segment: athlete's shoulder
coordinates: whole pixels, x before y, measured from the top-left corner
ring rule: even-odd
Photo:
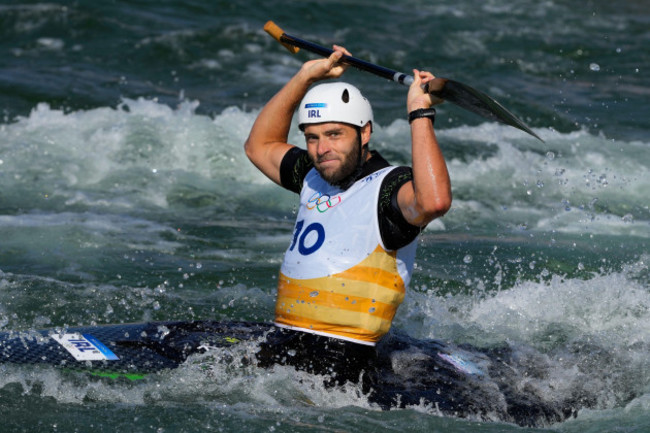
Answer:
[[[395,166],[383,179],[380,191],[377,210],[381,236],[385,246],[389,249],[394,250],[404,247],[413,241],[421,231],[420,227],[414,226],[407,222],[402,213],[397,202],[397,195],[401,187],[408,182],[413,181],[413,172],[411,167],[405,166]]]
[[[286,153],[281,162],[280,171],[281,185],[285,188],[296,193],[300,193],[306,174],[314,167],[308,155],[307,151],[298,147],[293,147]]]

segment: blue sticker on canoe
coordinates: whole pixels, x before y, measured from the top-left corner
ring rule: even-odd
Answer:
[[[84,337],[92,344],[104,355],[106,360],[118,360],[119,358],[107,347],[97,339],[93,336],[89,334],[83,334],[83,338]]]
[[[69,333],[67,334],[54,334],[50,336],[60,344],[78,361],[109,360],[118,360],[119,358],[107,347],[92,335],[88,334]]]

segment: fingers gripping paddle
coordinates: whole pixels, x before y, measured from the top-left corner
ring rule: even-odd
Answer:
[[[425,91],[435,96],[459,106],[484,118],[512,126],[526,132],[542,141],[540,137],[536,134],[522,121],[496,101],[487,95],[467,85],[450,79],[436,78],[425,85]],[[286,33],[272,21],[268,21],[263,29],[294,54],[301,48],[324,57],[328,57],[332,54],[333,50]],[[340,61],[362,70],[393,81],[409,86],[415,80],[412,76],[377,65],[368,62],[348,55],[343,55]]]

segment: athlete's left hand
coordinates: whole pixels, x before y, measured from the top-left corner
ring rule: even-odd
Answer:
[[[417,109],[427,108],[444,102],[443,100],[428,93],[427,93],[422,89],[425,84],[435,80],[436,78],[433,74],[427,71],[420,71],[414,68],[413,73],[414,80],[409,89],[407,97],[407,111],[410,112]]]

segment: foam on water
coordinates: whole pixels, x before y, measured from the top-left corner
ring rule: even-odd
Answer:
[[[571,397],[582,398],[599,409],[618,407],[634,397],[643,401],[650,387],[646,373],[650,367],[650,295],[647,287],[648,255],[619,272],[595,274],[588,278],[572,278],[542,273],[539,281],[523,281],[508,289],[492,292],[478,290],[466,295],[437,294],[436,290],[423,293],[416,291],[409,292],[402,317],[398,319],[399,326],[422,338],[437,338],[466,342],[483,347],[497,347],[504,344],[511,346],[522,363],[528,366],[530,377],[524,381],[550,400]]]
[[[141,100],[126,100],[115,109],[105,108],[68,113],[40,104],[28,118],[19,119],[16,123],[2,126],[0,133],[7,144],[0,152],[5,199],[4,207],[28,207],[22,200],[25,193],[39,204],[30,207],[48,207],[47,201],[54,201],[60,206],[72,206],[134,208],[142,206],[164,208],[173,203],[190,203],[232,196],[245,189],[245,184],[261,182],[261,176],[251,169],[241,149],[254,118],[236,109],[226,110],[215,119],[194,114],[197,103],[181,102],[176,110],[153,101]]]
[[[632,413],[645,405],[649,385],[636,373],[648,370],[650,297],[641,284],[634,284],[634,279],[648,269],[645,259],[620,274],[603,275],[587,280],[552,278],[549,282],[523,283],[507,290],[483,297],[472,295],[449,297],[411,293],[403,311],[408,311],[408,317],[399,320],[399,326],[405,327],[411,335],[423,338],[439,338],[477,343],[487,346],[508,343],[515,349],[516,357],[528,373],[516,385],[529,388],[550,401],[571,397],[588,399],[598,413],[589,410],[579,413],[579,420],[607,417],[605,409],[618,413],[631,394],[639,396],[623,407]],[[3,367],[0,376],[0,389],[18,384],[25,395],[54,398],[57,402],[76,405],[94,403],[127,403],[132,406],[149,406],[169,407],[179,403],[191,406],[215,405],[232,410],[235,406],[248,411],[281,411],[292,416],[308,416],[305,412],[317,407],[316,416],[323,416],[322,411],[350,406],[375,411],[355,384],[333,389],[323,387],[322,378],[298,372],[289,367],[275,367],[269,371],[259,369],[241,360],[254,356],[256,345],[243,344],[227,349],[214,349],[195,357],[179,369],[152,376],[140,382],[88,379],[85,375],[42,368],[27,371],[23,368]],[[424,404],[410,408],[420,413],[437,414],[436,408]],[[416,329],[423,318],[430,321],[422,327],[429,333],[418,335]]]
[[[66,113],[40,103],[28,117],[0,127],[0,135],[6,144],[0,151],[3,208],[10,209],[77,208],[136,209],[142,206],[163,209],[176,206],[213,207],[228,212],[241,207],[241,203],[264,196],[269,198],[259,203],[272,209],[291,209],[291,196],[272,186],[246,159],[242,147],[256,114],[231,107],[213,118],[195,114],[198,103],[182,101],[175,110],[153,100],[125,100],[116,109],[104,108]],[[515,129],[490,123],[477,126],[441,129],[438,135],[448,157],[455,197],[450,222],[459,226],[471,223],[474,230],[500,220],[503,229],[603,233],[649,237],[650,210],[645,200],[650,180],[643,156],[649,144],[641,142],[619,142],[580,131],[564,134],[538,129],[546,144],[539,143]],[[398,163],[409,163],[408,129],[405,121],[399,120],[384,128],[377,124],[374,144]],[[294,127],[290,140],[300,145],[302,138]]]
[[[428,323],[420,329],[428,330],[422,337],[458,338],[459,327],[467,327],[466,335],[461,338],[471,338],[473,332],[481,332],[480,339],[489,335],[497,339],[527,342],[549,348],[546,333],[556,327],[562,328],[563,340],[588,338],[609,349],[650,344],[650,294],[647,287],[649,257],[643,254],[638,261],[627,265],[619,272],[604,272],[576,278],[550,273],[545,269],[541,270],[537,280],[518,281],[511,287],[501,287],[499,291],[476,290],[468,294],[456,294],[451,296],[441,288],[432,288],[425,292],[414,290],[407,295],[407,322],[412,320],[414,325],[423,320]]]
[[[276,366],[269,370],[256,367],[254,361],[257,345],[251,342],[239,344],[230,348],[209,348],[206,353],[193,356],[183,365],[177,369],[150,375],[140,380],[93,378],[84,373],[67,372],[53,368],[0,366],[0,390],[9,385],[20,388],[23,394],[56,399],[58,403],[75,405],[99,403],[127,403],[132,406],[150,406],[171,407],[178,403],[189,406],[202,405],[225,407],[239,406],[254,411],[275,411],[299,413],[313,407],[340,408],[351,406],[368,409],[372,408],[357,385],[348,384],[335,388],[324,387],[324,377],[296,371],[291,367]]]
[[[461,127],[463,140],[482,141],[480,137],[491,137],[487,144],[492,150],[492,154],[469,160],[454,158],[449,163],[453,183],[459,199],[456,203],[462,210],[466,200],[480,200],[481,213],[487,212],[487,216],[478,216],[483,220],[498,220],[502,218],[512,227],[522,227],[533,230],[552,230],[576,233],[634,233],[647,238],[650,234],[647,229],[650,212],[643,193],[649,186],[648,168],[644,163],[643,155],[649,143],[632,142],[620,143],[583,132],[560,134],[540,131],[546,141],[545,145],[515,136],[516,131],[499,127],[494,134],[495,125],[488,124],[475,128]],[[452,140],[458,140],[459,130],[448,131]],[[440,140],[444,142],[447,131],[442,131]],[[455,213],[454,217],[464,219],[462,214]]]

